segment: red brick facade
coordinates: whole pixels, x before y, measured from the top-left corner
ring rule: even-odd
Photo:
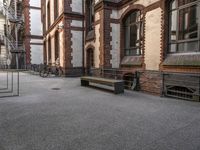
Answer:
[[[31,6],[30,4],[30,0],[23,0],[23,12],[25,25],[24,32],[24,37],[25,35],[24,42],[26,54],[26,65],[30,65],[32,62],[31,49],[31,45],[41,46],[42,44],[43,43],[35,42],[31,43],[31,41],[32,39],[37,40],[42,40],[42,35],[38,35],[37,33],[30,33],[32,32],[30,31],[34,29],[31,29],[31,22],[32,21],[34,20],[31,20],[31,16],[31,10],[41,10],[41,8],[37,6],[38,7],[34,6]],[[38,20],[38,26],[41,21],[42,20]]]
[[[23,3],[24,7],[23,11],[25,23],[25,28],[26,26],[25,31],[25,38],[24,40],[26,41],[24,41],[26,53],[26,62],[27,64],[31,64],[31,58],[30,54],[31,56],[30,49],[31,49],[30,44],[30,35],[31,37],[30,29],[31,31],[30,26],[30,12],[29,8],[30,4],[30,0],[24,0]]]
[[[85,9],[84,16],[81,14],[73,11],[72,4],[72,0],[68,0],[64,2],[64,12],[59,16],[60,20],[64,20],[64,33],[63,38],[65,39],[64,46],[64,67],[66,74],[74,75],[77,74],[81,74],[81,69],[87,68],[87,50],[92,47],[95,53],[95,57],[96,61],[95,68],[113,69],[111,60],[115,59],[112,53],[113,48],[111,44],[115,37],[111,37],[113,29],[111,24],[118,25],[120,26],[118,35],[120,39],[116,45],[119,43],[119,66],[118,70],[120,70],[122,76],[129,73],[136,74],[134,73],[139,72],[140,84],[140,90],[150,93],[158,95],[162,94],[163,87],[162,74],[164,72],[177,72],[185,74],[186,73],[200,73],[200,65],[193,66],[189,65],[176,65],[171,64],[169,65],[165,63],[167,57],[171,57],[167,53],[167,39],[168,17],[167,0],[162,0],[155,2],[149,2],[148,6],[146,1],[144,5],[136,1],[122,0],[118,2],[112,1],[100,1],[94,5],[94,10],[95,16],[94,27],[93,31],[88,31],[88,26],[87,17],[88,15],[87,4],[82,4]],[[143,35],[141,43],[142,43],[142,55],[138,57],[132,57],[131,59],[135,61],[133,64],[123,64],[124,56],[124,29],[123,25],[124,19],[128,15],[135,10],[140,10],[142,14],[143,27],[142,30]],[[155,10],[161,11],[160,21],[161,27],[159,30],[161,31],[159,36],[160,40],[155,42],[160,43],[160,50],[159,55],[160,57],[158,66],[159,66],[157,70],[149,70],[146,63],[147,51],[147,43],[150,42],[146,40],[148,35],[147,24],[148,19],[145,15]],[[83,66],[79,68],[74,67],[72,62],[73,58],[72,54],[74,50],[72,45],[74,41],[72,41],[73,36],[71,31],[84,31],[83,48]],[[77,20],[82,21],[84,18],[84,28],[76,27],[72,25],[73,20]],[[44,33],[44,37],[54,29],[59,21],[55,21],[48,30]],[[113,15],[114,11],[118,13]]]

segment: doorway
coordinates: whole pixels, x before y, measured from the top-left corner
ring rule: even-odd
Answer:
[[[90,49],[87,50],[87,55],[86,59],[87,57],[86,61],[87,65],[86,63],[87,67],[86,65],[86,71],[87,75],[92,75],[92,68],[94,68],[94,50],[90,48]]]

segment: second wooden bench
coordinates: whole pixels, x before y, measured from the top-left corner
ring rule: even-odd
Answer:
[[[124,82],[123,80],[119,80],[109,79],[97,77],[85,76],[83,77],[81,77],[81,86],[89,86],[90,81],[92,83],[93,83],[105,85],[109,86],[113,86],[114,88],[114,93],[117,94],[124,93]]]

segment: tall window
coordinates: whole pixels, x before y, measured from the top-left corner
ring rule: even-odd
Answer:
[[[1,48],[3,41],[3,36],[0,35],[0,55],[1,53]]]
[[[59,34],[57,31],[55,34],[55,60],[61,56],[59,56],[60,54],[60,43],[58,42],[60,42],[59,38]]]
[[[168,48],[168,52],[171,53],[178,53],[195,52],[199,52],[200,46],[200,35],[199,37],[200,31],[200,1],[198,0],[171,0],[169,4],[169,31],[168,38],[169,36]]]
[[[125,19],[124,25],[125,41],[125,56],[137,56],[142,54],[141,50],[142,44],[142,26],[141,11],[137,10],[133,12]]]
[[[57,19],[59,12],[58,13],[59,9],[59,5],[58,1],[60,0],[54,0],[54,20]]]
[[[51,38],[49,36],[48,43],[48,63],[51,63],[52,59],[51,61],[52,58],[51,57]]]
[[[44,13],[42,17],[43,19],[43,31],[46,32],[46,19]]]
[[[88,29],[89,31],[93,30],[94,22],[94,0],[88,0],[87,3],[88,16],[87,20],[88,18]]]
[[[46,49],[47,51],[46,45],[46,41],[44,41],[43,46],[43,58],[45,63],[47,63],[47,52]]]
[[[88,49],[87,52],[87,67],[89,68],[94,67],[94,53],[93,49]]]
[[[0,55],[1,53],[1,40],[0,42]]]
[[[47,19],[48,23],[48,27],[50,27],[51,23],[51,15],[50,11],[51,13],[50,6],[50,2],[48,2],[47,7],[47,17],[48,21]]]

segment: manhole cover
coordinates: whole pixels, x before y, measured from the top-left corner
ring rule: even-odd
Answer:
[[[60,90],[60,88],[52,88],[52,90]]]

